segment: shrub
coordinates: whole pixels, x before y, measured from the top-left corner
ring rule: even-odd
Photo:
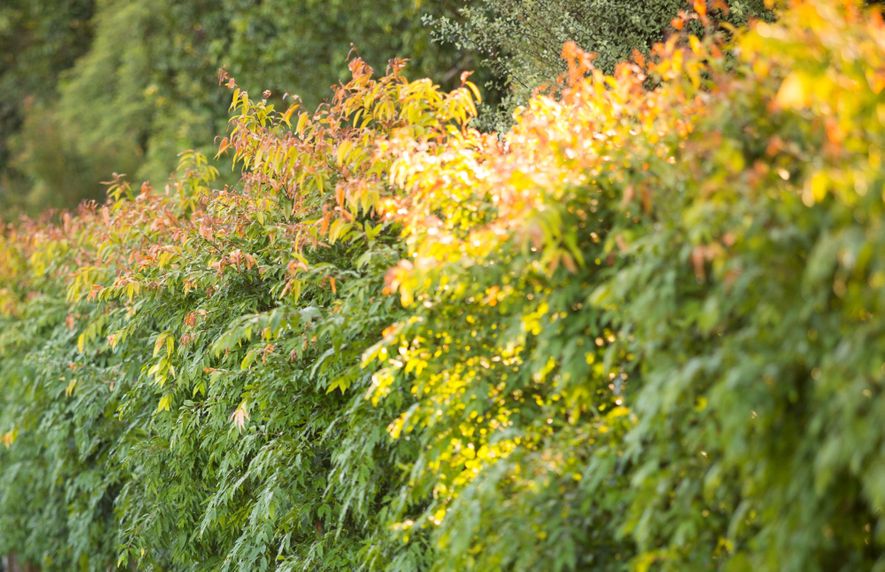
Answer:
[[[558,95],[535,96],[503,139],[468,127],[476,109],[473,83],[445,94],[427,80],[406,81],[398,61],[378,80],[360,59],[351,63],[352,78],[314,115],[249,97],[233,80],[231,131],[219,147],[243,173],[240,185],[212,190],[215,171],[199,154],[183,154],[178,176],[162,191],[116,182],[107,207],[85,206],[56,225],[32,221],[5,229],[0,240],[0,432],[0,549],[55,569],[125,566],[153,569],[861,570],[884,566],[882,380],[885,233],[883,229],[882,17],[851,2],[796,2],[775,24],[759,24],[724,46],[715,34],[675,36],[605,76],[574,44],[564,50],[569,79]],[[700,1],[685,28],[711,24]]]
[[[425,16],[425,20],[434,30],[435,40],[480,54],[484,65],[490,69],[496,79],[491,85],[509,94],[500,108],[486,108],[481,124],[502,128],[510,125],[513,107],[525,104],[535,88],[553,83],[558,75],[566,70],[559,50],[565,42],[572,41],[585,50],[596,54],[595,67],[610,73],[617,63],[629,58],[635,49],[647,54],[649,49],[673,30],[671,22],[690,5],[686,0],[630,1],[592,0],[481,0],[462,7],[457,15]],[[730,2],[712,2],[718,9],[716,14],[733,25],[745,24],[752,16],[767,15],[763,0],[737,0]]]
[[[219,66],[233,71],[242,85],[258,93],[268,88],[279,105],[286,90],[300,94],[306,106],[315,107],[328,92],[331,84],[347,79],[346,63],[351,52],[374,65],[383,65],[389,58],[409,55],[415,72],[448,77],[447,87],[457,86],[458,69],[471,65],[471,56],[433,44],[419,17],[423,14],[441,15],[452,12],[448,2],[403,0],[305,0],[226,0],[219,2],[177,2],[168,0],[102,1],[16,0],[0,9],[0,45],[5,53],[0,64],[0,82],[12,98],[0,105],[0,217],[5,218],[13,199],[34,213],[59,204],[73,208],[83,197],[97,198],[112,172],[125,172],[138,179],[164,180],[175,167],[178,150],[192,146],[208,154],[214,146],[213,136],[225,130],[224,95],[215,85]],[[68,173],[77,173],[60,186],[53,175],[62,158]],[[51,123],[56,132],[53,137],[44,137],[43,123]],[[39,103],[27,109],[21,102],[29,98]]]

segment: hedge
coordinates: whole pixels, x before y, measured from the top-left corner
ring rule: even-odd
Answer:
[[[89,204],[53,220],[25,221],[3,228],[0,241],[0,551],[49,570],[128,568],[143,570],[885,570],[885,395],[885,254],[883,144],[885,26],[879,12],[845,0],[794,1],[773,24],[759,23],[729,39],[678,34],[606,76],[574,45],[562,50],[569,69],[558,96],[536,94],[507,134],[483,134],[470,127],[479,93],[465,75],[461,88],[443,93],[429,80],[408,81],[398,60],[378,79],[360,59],[351,63],[352,78],[315,112],[275,107],[224,78],[232,93],[230,130],[218,149],[242,175],[238,185],[216,189],[214,168],[199,154],[183,153],[178,175],[162,189],[115,180],[104,205]],[[704,1],[673,24],[686,29],[710,24]]]

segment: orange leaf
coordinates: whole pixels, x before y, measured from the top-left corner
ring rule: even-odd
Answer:
[[[214,157],[218,158],[229,148],[230,144],[229,138],[225,137],[220,142],[218,151]]]
[[[344,205],[345,197],[345,192],[343,186],[339,185],[336,188],[336,199],[337,205],[342,206]]]

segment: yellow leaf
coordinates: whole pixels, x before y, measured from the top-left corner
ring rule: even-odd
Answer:
[[[296,125],[296,131],[299,136],[303,137],[305,128],[306,128],[309,117],[306,112],[302,112],[299,116],[298,121]]]
[[[775,98],[775,102],[779,107],[787,109],[796,109],[804,107],[809,103],[810,97],[810,87],[806,77],[797,72],[791,72],[783,82]]]
[[[163,332],[156,339],[153,351],[153,356],[157,357],[165,345],[167,348],[167,355],[171,353],[169,350],[169,342],[175,343],[168,332]]]
[[[481,102],[482,100],[481,94],[477,86],[473,83],[469,81],[466,81],[464,86],[468,87],[473,95],[476,102]]]
[[[166,394],[160,398],[157,409],[157,412],[169,411],[171,407],[172,398],[172,394]]]
[[[822,201],[827,196],[829,185],[829,179],[825,173],[819,171],[810,177],[802,194],[803,201],[807,206],[811,206]]]
[[[445,507],[443,507],[435,511],[431,519],[432,522],[437,525],[440,525],[445,517],[447,511]]]
[[[339,167],[343,166],[351,151],[353,144],[350,140],[343,140],[338,146],[336,153],[336,162]]]
[[[286,123],[290,128],[291,126],[290,119],[293,113],[299,108],[299,104],[295,103],[288,108],[281,116],[282,121]]]
[[[610,419],[615,419],[629,414],[631,412],[627,407],[619,406],[612,409],[607,416]]]

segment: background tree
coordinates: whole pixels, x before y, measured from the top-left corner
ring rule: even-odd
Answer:
[[[277,102],[284,93],[298,94],[306,107],[316,106],[330,85],[346,78],[348,56],[353,51],[380,70],[392,57],[409,57],[411,70],[452,86],[462,69],[476,66],[465,53],[432,42],[420,16],[454,14],[456,4],[448,0],[319,1],[315,0],[238,0],[178,2],[171,0],[103,0],[93,2],[14,2],[0,11],[0,32],[4,47],[3,85],[13,86],[3,111],[3,135],[0,147],[0,205],[7,217],[20,210],[37,211],[47,207],[71,207],[84,198],[99,198],[103,191],[99,182],[120,171],[136,179],[163,180],[175,166],[179,149],[195,147],[208,151],[215,136],[225,131],[226,96],[217,86],[217,70],[222,67],[236,74],[244,88],[257,95],[269,88]]]
[[[57,98],[57,83],[60,74],[74,64],[75,60],[89,48],[92,37],[92,17],[95,8],[93,0],[6,0],[0,4],[0,118],[0,212],[21,205],[30,183],[22,171],[10,165],[15,135],[22,129],[26,116],[33,116],[29,130],[35,133],[51,127],[41,119],[38,111]],[[77,169],[70,169],[62,165],[67,173],[77,173]],[[48,158],[41,163],[51,167],[53,162]],[[56,162],[63,162],[62,153],[55,157]]]
[[[345,78],[347,56],[354,51],[379,70],[394,56],[410,57],[412,73],[429,77],[450,89],[462,69],[479,68],[478,82],[487,85],[486,109],[480,126],[505,128],[515,105],[523,103],[533,88],[554,78],[563,68],[559,56],[562,44],[570,40],[598,55],[597,64],[604,70],[664,37],[676,13],[690,6],[683,0],[613,2],[609,0],[473,0],[296,0],[196,0],[184,3],[167,0],[147,0],[135,3],[122,0],[36,1],[12,0],[0,8],[0,42],[4,49],[0,78],[6,96],[0,106],[0,210],[7,219],[21,211],[37,212],[48,207],[70,207],[85,198],[101,198],[103,180],[120,171],[135,179],[163,180],[174,167],[178,150],[193,147],[207,152],[214,137],[224,131],[224,97],[214,84],[218,67],[228,68],[253,95],[269,89],[277,102],[284,93],[298,94],[308,108],[316,105],[329,85]],[[762,11],[763,0],[734,0],[727,20],[739,24]],[[508,94],[502,107],[500,94]]]
[[[498,129],[506,128],[511,121],[510,114],[515,106],[525,103],[532,90],[542,84],[551,83],[565,68],[560,54],[564,42],[573,41],[583,49],[596,54],[595,65],[610,73],[617,62],[629,59],[634,49],[646,54],[653,43],[660,41],[672,30],[671,21],[681,12],[690,8],[690,2],[683,0],[478,0],[464,5],[454,18],[444,15],[440,17],[426,16],[425,21],[434,28],[434,40],[480,54],[483,66],[493,75],[494,81],[488,87],[508,94],[503,106],[486,106],[483,124]],[[752,17],[766,13],[763,0],[732,0],[719,15],[732,24],[744,24]]]

